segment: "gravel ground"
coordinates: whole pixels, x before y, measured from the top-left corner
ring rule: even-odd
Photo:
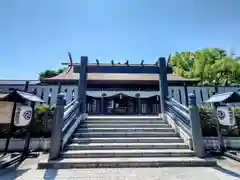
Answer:
[[[51,170],[37,170],[36,165],[39,160],[38,157],[34,159],[29,159],[23,163],[17,168],[12,168],[0,173],[0,180],[14,180],[12,179],[21,180],[38,180],[42,179],[47,180],[86,180],[240,180],[240,164],[234,161],[227,158],[218,161],[219,167],[215,168],[207,167],[194,167],[172,168],[136,168],[102,169],[73,169]]]

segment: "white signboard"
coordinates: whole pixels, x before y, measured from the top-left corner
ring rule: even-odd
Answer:
[[[7,124],[11,122],[11,119],[13,108],[14,103],[12,102],[10,102],[0,101],[0,124]]]
[[[18,105],[16,108],[15,116],[14,121],[15,126],[25,126],[29,124],[31,120],[32,116],[32,108],[28,106],[22,106]]]

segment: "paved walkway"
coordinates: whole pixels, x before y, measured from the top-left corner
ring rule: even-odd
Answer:
[[[0,173],[0,180],[14,180],[12,179],[21,180],[41,180],[39,179],[48,180],[111,180],[240,180],[240,164],[232,160],[227,159],[219,160],[219,167],[215,168],[208,167],[208,168],[201,167],[173,168],[134,168],[112,169],[74,169],[52,170],[37,170],[36,165],[39,159],[29,159],[22,164],[16,169],[10,169],[6,171]]]

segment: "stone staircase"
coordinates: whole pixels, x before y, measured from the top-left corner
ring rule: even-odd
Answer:
[[[215,161],[197,158],[192,150],[190,150],[187,144],[183,142],[183,141],[169,124],[156,116],[97,116],[89,116],[84,123],[80,124],[74,133],[71,140],[65,147],[64,151],[61,155],[61,159],[53,161],[41,162],[39,164],[39,168],[84,168],[107,167],[150,167],[173,166],[214,166],[216,165]]]

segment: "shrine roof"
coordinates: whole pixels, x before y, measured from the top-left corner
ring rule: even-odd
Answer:
[[[87,75],[88,80],[103,81],[159,81],[159,75],[157,74],[148,74],[130,73],[132,74],[124,73],[88,73],[88,77]],[[46,78],[41,81],[44,81],[46,82],[51,81],[62,81],[75,80],[79,80],[79,73],[76,73],[72,70],[75,68],[68,66],[65,71],[58,75],[50,78]],[[173,74],[167,74],[167,77],[168,81],[194,81],[184,78],[172,73]],[[150,65],[143,65],[146,66],[157,66],[153,64],[148,64]],[[89,64],[89,66],[93,66],[97,64]],[[74,63],[73,66],[75,65],[79,65],[80,64]],[[137,64],[133,66],[139,66],[141,65]],[[122,65],[120,66],[124,66],[126,65]]]

